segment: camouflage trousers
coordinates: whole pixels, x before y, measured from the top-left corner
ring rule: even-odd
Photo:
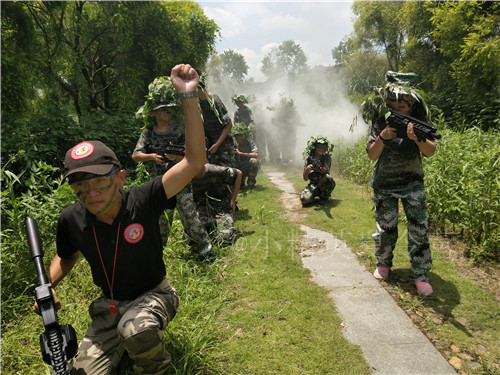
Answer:
[[[191,183],[188,183],[176,196],[176,208],[179,214],[181,222],[184,228],[185,235],[191,244],[194,252],[198,254],[204,254],[210,251],[212,246],[209,235],[200,220],[195,204],[193,196]],[[167,210],[167,214],[170,224],[173,220],[174,210]]]
[[[411,265],[410,272],[410,277],[414,282],[421,281],[428,282],[427,273],[431,268],[432,262],[432,254],[429,243],[429,234],[427,204],[424,185],[420,184],[416,186],[406,190],[395,192],[385,192],[375,191],[374,196],[376,227],[377,226],[376,232],[372,235],[375,243],[375,256],[377,259],[377,267],[392,267],[393,254],[398,238],[398,220],[399,200],[401,200],[406,216],[408,224],[408,254]]]
[[[330,196],[336,185],[335,181],[333,179],[329,174],[325,174],[320,177],[317,184],[310,183],[301,191],[300,195],[300,199],[303,205],[309,204],[314,201],[315,197],[319,197],[321,199],[328,199]]]
[[[229,246],[234,244],[235,238],[233,213],[218,212],[214,217],[206,215],[200,214],[200,219],[204,226],[209,231],[211,236],[214,241],[220,245],[225,246]],[[199,210],[203,212],[203,208]]]
[[[165,278],[158,286],[131,301],[115,301],[117,314],[111,316],[110,311],[111,300],[102,296],[91,303],[89,313],[92,321],[85,336],[80,343],[77,354],[73,360],[72,375],[120,375],[123,368],[123,362],[126,353],[134,364],[134,370],[139,374],[153,374],[158,375],[165,374],[171,360],[170,355],[166,350],[162,331],[174,317],[178,309],[179,299],[174,288],[173,289]]]
[[[224,141],[217,150],[214,154],[210,154],[209,159],[209,163],[224,166],[235,168],[235,157],[234,142]]]
[[[258,159],[256,158],[250,158],[247,163],[241,165],[237,165],[237,168],[241,170],[242,172],[242,181],[241,186],[244,186],[245,182],[245,178],[246,179],[248,186],[252,186],[256,184],[256,177],[258,173],[258,171],[260,167],[260,163]]]

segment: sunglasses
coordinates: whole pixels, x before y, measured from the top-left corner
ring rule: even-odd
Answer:
[[[105,175],[101,175],[87,178],[69,182],[70,185],[73,189],[76,195],[78,196],[82,194],[86,194],[90,190],[90,186],[96,189],[101,191],[105,189],[110,186],[110,177],[116,173],[120,171],[120,169],[115,169]]]

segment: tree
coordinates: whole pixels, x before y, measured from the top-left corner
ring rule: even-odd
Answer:
[[[392,1],[362,1],[356,0],[351,7],[356,18],[354,24],[355,41],[361,50],[379,51],[385,53],[390,70],[398,71],[401,68],[404,51],[404,44],[406,40],[406,31],[401,22],[398,14],[403,6],[404,2]]]
[[[17,2],[6,2],[2,4],[2,25],[1,39],[3,52],[1,55],[1,77],[2,113],[9,112],[19,112],[19,108],[30,109],[30,100],[35,94],[33,84],[37,79],[37,70],[30,61],[34,61],[32,57],[37,55],[36,52],[39,47],[36,42],[34,25],[29,14],[23,6]]]
[[[482,124],[483,127],[498,127],[500,123],[500,72],[498,68],[500,64],[500,4],[496,2],[483,2],[471,1],[467,2],[405,2],[403,17],[407,25],[414,25],[408,28],[409,41],[405,47],[408,52],[406,65],[408,69],[418,70],[424,79],[426,87],[435,93],[434,97],[447,114],[459,119],[466,118],[470,123]]]
[[[248,74],[248,66],[243,55],[236,52],[232,50],[228,50],[223,52],[220,56],[221,60],[220,62],[221,64],[222,76],[234,81],[241,83],[244,81],[244,77]]]
[[[276,47],[275,47],[263,58],[261,71],[268,77],[276,75],[281,75],[292,74],[296,75],[302,71],[308,69],[307,62],[307,58],[300,45],[292,40],[286,40]]]
[[[133,112],[142,104],[149,84],[155,77],[167,75],[175,64],[187,62],[195,66],[203,67],[213,49],[219,28],[213,20],[207,18],[196,2],[135,1],[72,1],[35,1],[25,2],[17,1],[2,3],[2,159],[7,160],[19,150],[24,150],[27,162],[34,157],[55,166],[61,159],[61,154],[84,135],[94,134],[104,139],[115,131],[128,137],[111,137],[114,148],[130,150],[129,134],[135,137]],[[24,171],[26,165],[12,163],[18,171]],[[107,129],[111,125],[118,128]]]

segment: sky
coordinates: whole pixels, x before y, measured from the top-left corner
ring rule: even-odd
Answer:
[[[293,40],[301,46],[308,60],[308,65],[312,67],[319,65],[333,65],[334,61],[331,55],[332,49],[338,46],[342,39],[352,31],[352,14],[351,9],[352,1],[297,1],[293,2],[275,1],[198,1],[209,18],[213,19],[220,28],[221,37],[217,42],[216,48],[218,54],[230,49],[243,55],[249,68],[249,73],[246,78],[253,78],[258,82],[266,80],[264,76],[260,71],[261,62],[264,56],[270,51],[272,47],[280,45],[284,40]]]

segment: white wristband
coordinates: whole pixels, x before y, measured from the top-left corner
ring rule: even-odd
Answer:
[[[197,91],[187,91],[185,92],[179,93],[178,95],[181,100],[184,99],[192,97],[197,97],[198,95]]]

